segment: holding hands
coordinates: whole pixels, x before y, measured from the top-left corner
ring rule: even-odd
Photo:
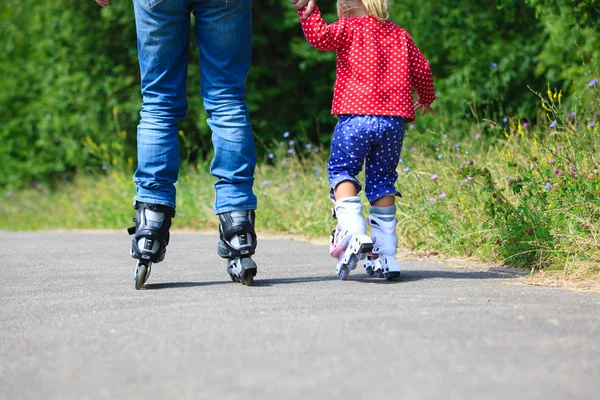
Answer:
[[[306,6],[306,9],[302,17],[304,19],[308,18],[314,9],[316,5],[316,0],[290,0],[290,3],[293,5],[295,9],[299,10]]]
[[[435,116],[436,116],[436,114],[432,108],[428,105],[424,105],[418,102],[417,102],[414,107],[414,111],[416,112],[417,110],[422,109],[422,111],[421,115],[423,116],[428,112]]]

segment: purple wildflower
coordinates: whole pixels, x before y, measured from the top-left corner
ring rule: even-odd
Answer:
[[[291,185],[291,183],[289,182],[281,186],[281,190],[287,190]]]
[[[428,197],[428,201],[431,203],[434,203],[438,200],[434,197],[430,197],[429,199]]]
[[[564,147],[561,145],[559,145],[555,148],[559,151],[563,150]]]
[[[522,126],[525,128],[529,126],[530,125],[529,122],[523,122]]]
[[[415,128],[415,124],[410,124],[409,127],[409,129],[414,129]]]
[[[445,192],[442,192],[439,196],[440,199],[445,199],[447,196]]]
[[[478,134],[475,134],[474,138],[477,140],[479,140],[481,137],[481,133],[476,133]]]
[[[595,126],[595,122],[593,121],[589,123],[588,126],[589,127],[594,127]]]
[[[455,143],[454,146],[454,147],[457,151],[460,147],[459,143]]]
[[[589,87],[593,87],[598,83],[598,79],[595,78],[589,82],[588,85]]]
[[[411,145],[410,150],[411,152],[415,152],[416,151],[416,147],[412,146]]]
[[[269,184],[270,182],[267,180],[263,180],[262,183],[263,186],[265,186]]]
[[[567,116],[567,118],[571,119],[574,118],[575,118],[576,114],[575,112],[570,112]]]
[[[430,178],[432,180],[436,180],[438,177],[438,175],[436,174],[432,174]]]
[[[510,185],[515,181],[511,178],[507,178],[509,179],[507,181],[508,185]]]
[[[552,159],[549,160],[549,164],[553,164],[557,161],[556,160],[552,158]]]

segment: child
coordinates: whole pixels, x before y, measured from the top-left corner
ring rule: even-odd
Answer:
[[[394,188],[398,175],[396,171],[403,142],[405,123],[415,120],[415,111],[422,108],[422,116],[427,111],[435,115],[430,105],[435,99],[433,79],[429,64],[406,31],[388,20],[388,0],[338,0],[338,21],[328,25],[322,18],[318,7],[304,19],[305,9],[299,10],[303,31],[308,42],[317,49],[337,52],[337,62],[332,113],[339,116],[332,140],[328,168],[331,196],[335,202],[334,213],[338,220],[337,228],[332,232],[330,254],[337,259],[336,269],[340,279],[345,279],[358,262],[366,257],[365,270],[368,275],[396,279],[400,277],[400,267],[395,258],[397,247],[395,196],[401,196]],[[356,178],[365,160],[365,194],[371,206],[367,220],[372,229],[370,237],[366,236],[366,223],[362,216],[362,204],[358,194],[362,187]],[[417,92],[417,104],[413,105],[412,89]]]

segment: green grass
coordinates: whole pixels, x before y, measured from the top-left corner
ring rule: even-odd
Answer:
[[[555,91],[542,98],[544,110],[540,125],[526,127],[519,121],[508,120],[497,124],[486,121],[474,123],[464,130],[444,130],[421,132],[410,124],[407,130],[397,186],[403,197],[397,200],[399,247],[417,251],[435,251],[447,256],[471,257],[481,261],[492,261],[534,270],[560,271],[577,276],[600,276],[600,177],[596,155],[600,147],[597,115],[583,108],[573,117],[563,110]],[[51,191],[43,185],[14,193],[4,192],[0,200],[0,229],[14,230],[63,229],[124,229],[131,224],[134,188],[129,167],[113,167],[100,175],[78,174],[75,180]],[[296,142],[291,153],[289,143],[273,144],[272,158],[260,160],[256,173],[255,192],[259,199],[257,214],[257,231],[288,234],[306,238],[327,238],[335,224],[330,213],[331,206],[326,171],[327,149],[306,148]],[[217,230],[217,219],[212,212],[213,180],[205,164],[182,172],[177,186],[178,200],[173,229]],[[596,96],[588,109],[596,110],[598,101]]]

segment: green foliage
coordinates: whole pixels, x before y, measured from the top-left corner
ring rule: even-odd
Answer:
[[[78,2],[76,7],[69,1],[35,2],[31,0],[5,0],[0,8],[0,89],[0,187],[21,187],[36,181],[52,184],[80,170],[93,171],[120,167],[130,169],[135,167],[135,140],[141,102],[134,21],[131,1],[113,1],[109,7],[101,8],[92,0]],[[600,57],[598,5],[593,1],[543,0],[480,2],[472,0],[429,2],[406,0],[393,5],[391,19],[408,30],[431,63],[436,80],[438,100],[434,107],[440,113],[442,130],[478,130],[485,136],[494,134],[482,121],[487,118],[497,120],[507,117],[535,122],[537,98],[526,87],[542,90],[548,82],[562,88],[566,96],[590,74],[588,60]],[[335,54],[315,50],[308,45],[302,34],[296,11],[284,0],[265,0],[255,4],[253,65],[247,82],[249,107],[261,158],[265,156],[269,144],[288,131],[295,140],[327,146],[336,120],[330,114],[332,91],[335,75]],[[179,126],[183,165],[206,165],[211,155],[210,132],[199,93],[198,50],[192,40],[189,53],[188,116]],[[336,19],[334,3],[320,2],[325,17],[330,23]],[[417,121],[419,130],[439,129],[439,121],[429,118]]]

